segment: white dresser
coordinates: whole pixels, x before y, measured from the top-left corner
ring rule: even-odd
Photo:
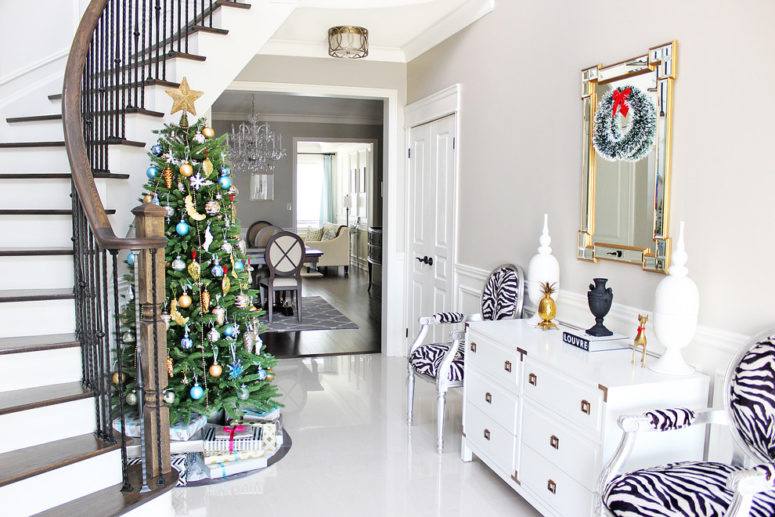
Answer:
[[[589,353],[563,343],[559,330],[543,331],[526,324],[523,320],[470,323],[466,339],[462,458],[469,462],[475,454],[542,514],[563,517],[592,515],[594,505],[594,488],[602,468],[614,453],[621,437],[616,418],[623,414],[638,414],[648,409],[673,407],[706,408],[708,403],[709,378],[701,373],[686,377],[663,376],[631,363],[632,350],[621,350]],[[652,433],[639,437],[626,470],[681,460],[702,459],[705,439],[705,425],[669,433]]]

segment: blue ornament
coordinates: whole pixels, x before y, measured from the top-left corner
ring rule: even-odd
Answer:
[[[135,262],[135,255],[134,253],[130,253],[127,257],[127,264],[130,266],[134,266]]]
[[[181,346],[184,350],[188,350],[192,348],[193,346],[193,342],[187,335],[182,338],[180,342]]]
[[[163,149],[161,145],[157,143],[151,147],[151,153],[155,156],[159,157],[163,153]]]
[[[156,177],[159,172],[159,170],[156,166],[152,165],[147,168],[146,173],[146,174],[149,179],[152,179],[157,178]]]
[[[222,190],[227,190],[230,188],[231,184],[231,179],[227,176],[221,176],[218,182]]]
[[[211,268],[211,272],[213,276],[219,278],[223,276],[223,267],[217,263]]]
[[[229,176],[231,172],[229,167],[224,166],[224,167],[221,168],[221,176]]]
[[[197,384],[195,384],[190,390],[190,395],[192,399],[197,400],[201,399],[204,395],[204,391],[202,387]]]
[[[188,234],[189,232],[189,225],[184,221],[180,221],[176,226],[176,231],[180,236],[184,236]]]
[[[240,260],[235,261],[233,268],[234,266],[235,271],[239,272],[243,270],[244,269],[244,265],[241,260]]]
[[[228,325],[224,330],[224,335],[228,337],[235,337],[237,333],[237,331],[234,325]]]
[[[227,366],[231,372],[229,374],[230,378],[235,379],[241,377],[243,372],[243,367],[240,360],[236,360],[236,362]]]
[[[267,372],[263,368],[259,366],[257,373],[257,376],[260,381],[261,381],[265,380],[267,376]]]

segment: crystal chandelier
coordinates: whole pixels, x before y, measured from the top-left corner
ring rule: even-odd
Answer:
[[[232,167],[236,172],[255,174],[274,174],[276,162],[286,156],[286,151],[282,146],[282,135],[276,136],[271,130],[268,122],[260,122],[258,116],[254,110],[254,97],[249,121],[240,123],[238,129],[233,126],[229,140],[230,149],[229,156]]]

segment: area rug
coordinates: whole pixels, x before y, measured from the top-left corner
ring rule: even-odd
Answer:
[[[320,296],[302,297],[302,322],[298,321],[295,312],[291,317],[274,311],[272,324],[268,324],[268,313],[261,317],[260,321],[267,325],[266,332],[286,332],[310,330],[326,330],[359,329],[358,325],[344,315]]]

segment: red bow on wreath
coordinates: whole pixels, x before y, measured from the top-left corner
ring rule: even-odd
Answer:
[[[622,116],[626,116],[629,110],[629,108],[625,102],[627,98],[631,92],[631,88],[627,87],[624,91],[616,90],[613,93],[613,100],[612,119],[616,117],[617,107]]]

